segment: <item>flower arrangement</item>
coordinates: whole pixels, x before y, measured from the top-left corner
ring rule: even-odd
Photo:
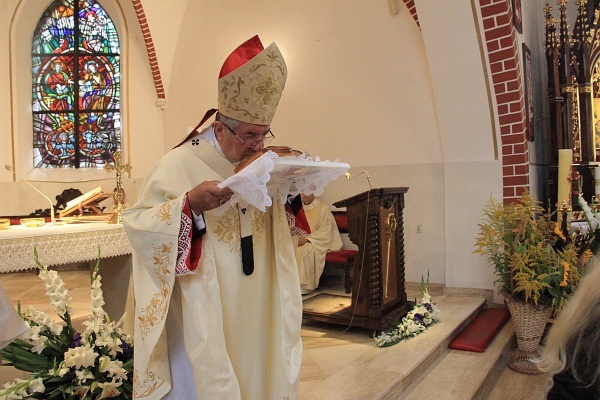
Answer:
[[[50,399],[100,399],[109,398],[132,399],[133,349],[131,336],[123,333],[121,326],[123,318],[117,322],[111,321],[103,309],[104,301],[101,286],[101,277],[98,273],[100,256],[92,275],[90,317],[82,323],[85,327],[80,333],[73,327],[71,318],[72,310],[68,303],[72,298],[57,272],[49,270],[38,262],[37,252],[34,248],[35,261],[39,269],[39,276],[45,282],[46,294],[55,308],[58,316],[64,323],[57,323],[50,316],[31,307],[23,313],[19,304],[18,310],[21,317],[31,328],[0,351],[0,356],[5,364],[30,373],[29,379],[17,379],[4,385],[0,392],[0,399],[18,399],[27,398]]]
[[[580,279],[579,266],[585,265],[586,257],[580,257],[578,249],[569,237],[564,226],[553,221],[550,215],[526,190],[516,203],[502,204],[490,197],[483,210],[484,218],[479,225],[479,233],[476,240],[474,253],[487,256],[489,264],[494,266],[500,293],[505,297],[510,296],[517,301],[529,302],[536,306],[553,307],[558,313],[574,291]]]
[[[396,344],[403,340],[414,337],[425,331],[431,325],[441,320],[441,314],[438,308],[432,301],[428,292],[429,286],[429,274],[426,282],[422,276],[421,289],[422,297],[421,301],[415,301],[415,305],[412,309],[401,321],[397,326],[386,332],[383,332],[379,335],[374,337],[375,342],[378,347],[388,347]]]
[[[578,202],[585,216],[587,223],[587,230],[584,232],[579,230],[575,233],[581,247],[588,251],[590,256],[600,253],[600,203],[597,202],[597,199],[594,195],[592,207],[591,208],[583,197],[582,192],[580,187],[578,198]]]

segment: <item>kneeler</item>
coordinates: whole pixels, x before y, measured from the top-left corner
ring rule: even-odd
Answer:
[[[503,308],[488,308],[479,313],[475,318],[448,346],[453,349],[477,352],[484,352],[488,345],[502,328],[510,317],[509,311]]]

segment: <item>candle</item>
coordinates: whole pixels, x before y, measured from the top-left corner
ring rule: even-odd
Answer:
[[[573,153],[571,149],[559,149],[558,170],[558,187],[557,208],[561,208],[564,200],[566,202],[567,206],[571,205],[571,183],[569,179],[570,172],[572,163],[572,155]]]

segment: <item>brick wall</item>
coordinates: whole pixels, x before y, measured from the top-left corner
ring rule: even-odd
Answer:
[[[529,168],[528,145],[526,137],[526,123],[525,104],[521,65],[518,52],[518,43],[512,19],[511,0],[479,0],[483,25],[483,38],[488,54],[488,64],[497,105],[497,111],[501,140],[500,146],[503,169],[503,195],[505,203],[516,200],[525,189],[529,189]]]

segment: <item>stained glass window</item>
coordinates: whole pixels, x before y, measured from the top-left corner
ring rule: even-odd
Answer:
[[[93,0],[56,0],[45,12],[39,21],[34,33],[32,44],[33,81],[32,92],[34,168],[102,168],[113,160],[113,153],[121,148],[120,75],[120,50],[118,33],[111,19],[104,9]]]

